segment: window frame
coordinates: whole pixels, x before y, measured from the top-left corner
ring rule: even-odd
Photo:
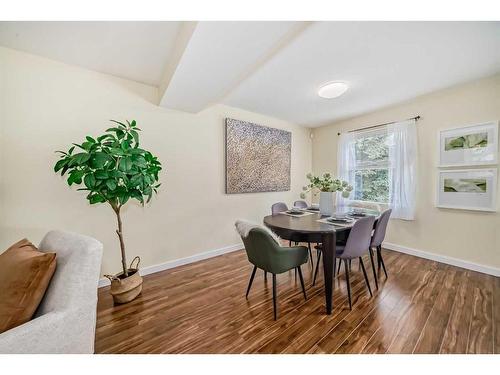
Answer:
[[[388,176],[388,189],[387,193],[388,197],[387,201],[379,201],[356,199],[347,198],[347,202],[369,203],[388,206],[391,203],[390,188],[392,172],[391,162],[389,152],[386,159],[374,161],[367,160],[359,162],[356,156],[356,150],[354,150],[354,167],[349,170],[349,175],[352,176],[353,192],[354,197],[356,194],[356,185],[355,176],[357,171],[370,170],[387,170]],[[390,137],[390,135],[386,126],[375,129],[363,130],[355,133],[354,142],[356,142],[360,139],[383,135]],[[388,149],[390,146],[388,143],[387,145]]]

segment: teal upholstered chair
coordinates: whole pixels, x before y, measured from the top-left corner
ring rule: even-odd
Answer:
[[[300,246],[284,247],[280,246],[279,241],[270,230],[261,226],[247,222],[241,221],[236,221],[236,227],[243,241],[249,262],[254,265],[247,289],[246,293],[246,297],[248,297],[257,268],[261,269],[272,274],[273,284],[273,298],[274,318],[276,321],[277,315],[276,275],[294,269],[298,272],[304,297],[307,298],[302,274],[300,266],[308,262],[308,247]]]

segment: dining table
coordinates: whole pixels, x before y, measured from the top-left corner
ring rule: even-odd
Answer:
[[[380,215],[378,211],[366,209],[353,211],[351,207],[337,207],[332,215],[322,215],[317,211],[309,209],[305,209],[302,214],[295,215],[285,212],[275,214],[264,217],[263,221],[265,225],[283,239],[295,242],[321,243],[321,250],[323,254],[324,287],[326,310],[326,314],[331,314],[333,307],[333,281],[336,275],[335,265],[337,253],[337,242],[345,242],[348,236],[354,222],[347,224],[340,224],[326,223],[325,219],[334,216],[340,217],[347,216],[355,220],[367,215],[376,216],[375,225]]]

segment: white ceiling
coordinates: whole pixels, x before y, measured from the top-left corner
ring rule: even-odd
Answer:
[[[0,22],[0,45],[39,55],[66,63],[152,85],[157,85],[161,78],[175,41],[180,22]]]
[[[500,72],[500,22],[190,22],[0,22],[0,45],[21,50],[159,87],[159,105],[195,113],[214,103],[222,103],[312,127],[350,117],[409,99],[422,94]],[[323,99],[317,96],[317,89],[324,83],[333,80],[349,81],[351,89],[338,99]]]

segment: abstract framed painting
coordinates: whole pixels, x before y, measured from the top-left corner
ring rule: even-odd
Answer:
[[[498,123],[497,121],[477,125],[453,129],[442,130],[439,134],[439,147],[440,167],[466,166],[498,164]]]
[[[291,132],[259,125],[249,122],[226,118],[225,126],[226,138],[225,150],[226,160],[226,194],[285,191],[290,190],[291,148]]]
[[[437,202],[436,206],[440,208],[447,208],[484,211],[496,211],[497,173],[497,169],[466,169],[462,170],[443,170],[439,171],[437,191]]]

